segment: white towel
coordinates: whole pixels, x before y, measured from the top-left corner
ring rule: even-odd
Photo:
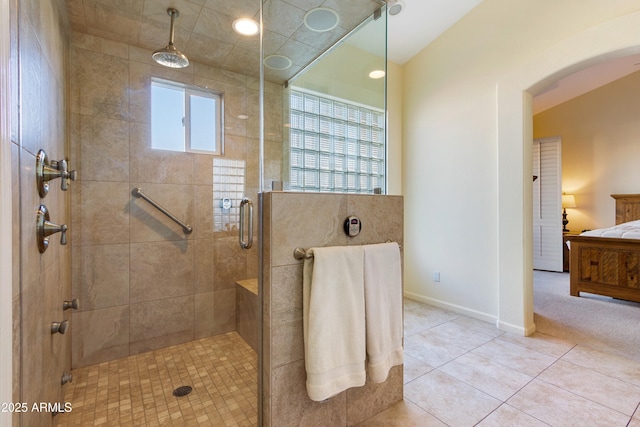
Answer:
[[[361,246],[312,248],[314,259],[305,259],[304,266],[303,291],[303,311],[305,354],[305,365],[307,373],[307,391],[311,400],[319,401],[325,400],[349,388],[364,385],[366,380],[365,362],[366,356],[365,327],[364,284],[363,270],[364,260],[364,250]]]
[[[399,247],[397,243],[385,243],[365,246],[364,267],[366,323],[367,370],[372,381],[378,383],[385,381],[392,366],[403,364],[403,322],[402,279]]]

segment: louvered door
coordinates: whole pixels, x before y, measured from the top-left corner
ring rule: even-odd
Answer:
[[[563,272],[562,254],[561,189],[561,139],[556,137],[533,140],[533,175],[538,177],[533,183],[533,263],[534,269]]]

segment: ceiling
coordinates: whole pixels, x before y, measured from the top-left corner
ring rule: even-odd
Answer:
[[[533,114],[537,114],[562,103],[612,82],[635,72],[640,71],[640,55],[631,55],[603,61],[556,80],[534,93],[533,104]]]
[[[257,76],[259,68],[258,56],[259,36],[243,37],[231,31],[232,21],[240,17],[258,17],[259,3],[255,0],[65,0],[73,30],[133,45],[154,51],[168,45],[170,21],[167,7],[179,9],[180,15],[175,21],[175,46],[192,60],[229,70]],[[271,81],[287,80],[384,4],[384,0],[265,0],[264,4],[265,56],[273,54],[286,56],[292,60],[292,66],[286,70],[264,69]],[[400,14],[388,18],[388,59],[402,65],[478,4],[482,0],[401,0],[405,6]],[[340,21],[336,28],[325,32],[313,32],[303,24],[305,13],[316,7],[328,7],[339,13]],[[376,45],[370,51],[380,51]],[[357,43],[363,43],[364,37]]]
[[[257,77],[259,73],[259,36],[240,36],[232,30],[232,22],[239,17],[251,17],[257,20],[259,15],[259,2],[254,0],[65,0],[72,29],[78,32],[97,36],[154,51],[165,47],[169,43],[170,17],[167,12],[168,7],[178,9],[180,15],[175,21],[174,46],[194,61]],[[276,54],[288,57],[293,64],[287,70],[275,70],[265,67],[266,78],[271,81],[283,82],[296,73],[384,4],[383,0],[265,0],[263,4],[264,44],[265,56]],[[336,11],[339,16],[339,21],[336,27],[327,31],[319,32],[310,30],[304,23],[305,15],[309,10],[324,6]]]
[[[394,16],[389,16],[388,25],[388,59],[399,64],[404,64],[481,2],[481,0],[402,0],[405,6],[400,13]]]
[[[399,15],[389,17],[388,46],[388,58],[396,63],[404,64],[481,2],[483,0],[403,0],[406,6]],[[533,114],[539,113],[640,70],[640,54],[603,60],[594,64],[585,65],[584,69],[553,79],[533,90]]]
[[[259,37],[241,36],[230,30],[233,20],[240,17],[258,17],[259,2],[254,0],[65,0],[73,30],[137,46],[152,51],[165,47],[169,38],[170,19],[166,9],[172,7],[180,10],[180,16],[175,22],[175,46],[194,61],[257,77],[259,73]],[[383,0],[263,0],[264,16],[264,55],[284,55],[292,61],[291,67],[285,70],[276,70],[265,67],[265,75],[268,81],[281,82],[288,80],[319,55],[381,7]],[[399,64],[404,64],[480,3],[482,0],[387,0],[391,3],[399,1],[404,4],[402,12],[388,19],[388,59]],[[640,56],[629,56],[600,63],[556,80],[536,89],[533,104],[534,114],[540,112],[639,70]],[[305,14],[310,10],[319,7],[331,8],[337,12],[340,18],[337,26],[329,31],[319,32],[312,31],[304,25]],[[365,48],[367,36],[365,31],[353,42]]]
[[[388,58],[399,64],[405,63],[480,3],[483,0],[403,0],[406,6],[399,15],[389,17],[388,28]],[[640,70],[640,55],[632,55],[602,61],[560,78],[554,79],[536,89],[533,94],[533,113],[536,114],[605,85]]]

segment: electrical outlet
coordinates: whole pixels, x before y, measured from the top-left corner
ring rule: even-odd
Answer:
[[[433,274],[433,280],[436,282],[440,282],[440,272],[438,271],[434,271]]]

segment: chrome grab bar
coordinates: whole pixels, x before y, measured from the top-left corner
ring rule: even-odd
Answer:
[[[239,241],[240,245],[243,249],[247,249],[251,248],[253,240],[253,204],[250,199],[245,197],[242,200],[240,204],[239,231]],[[245,212],[245,207],[247,204],[249,208],[248,229],[248,239],[246,243],[244,240],[244,234]]]
[[[143,193],[141,188],[137,187],[132,190],[133,196],[144,199],[145,200],[165,215],[182,227],[185,234],[190,234],[193,230],[191,226],[183,222],[176,217],[152,199]]]

